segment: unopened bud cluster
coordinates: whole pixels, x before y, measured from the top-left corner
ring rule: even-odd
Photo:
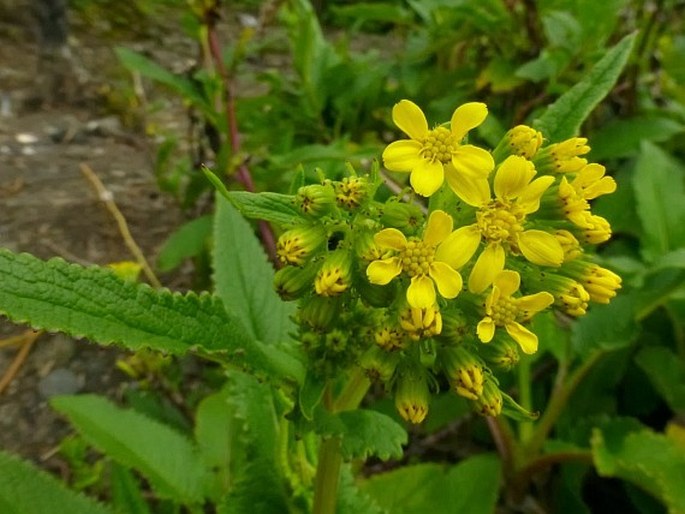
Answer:
[[[595,263],[593,246],[608,241],[612,232],[607,220],[591,212],[591,200],[614,191],[616,184],[601,165],[587,162],[587,139],[579,137],[550,143],[536,130],[521,124],[508,131],[492,151],[464,143],[465,128],[478,126],[488,113],[484,104],[466,104],[455,111],[450,122],[430,129],[420,109],[405,99],[393,108],[393,118],[401,128],[410,127],[409,138],[391,143],[382,154],[387,170],[408,174],[414,195],[392,195],[382,185],[377,165],[367,176],[352,172],[340,180],[322,178],[320,183],[301,186],[291,198],[301,217],[290,226],[283,227],[276,247],[281,267],[275,275],[275,289],[284,300],[297,302],[298,336],[307,355],[310,372],[330,381],[357,366],[392,392],[398,412],[410,422],[420,423],[429,411],[430,398],[439,383],[448,383],[452,391],[470,403],[474,411],[490,417],[517,406],[500,389],[496,373],[513,369],[522,355],[537,352],[539,338],[530,330],[530,320],[540,312],[553,308],[571,317],[583,316],[593,303],[609,303],[621,286],[621,277]],[[441,191],[436,200],[424,208],[420,199]]]

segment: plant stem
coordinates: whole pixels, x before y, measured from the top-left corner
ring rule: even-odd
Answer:
[[[342,462],[340,437],[332,437],[323,440],[320,445],[314,489],[314,499],[313,514],[335,514],[340,473]],[[370,386],[370,381],[366,376],[361,368],[356,368],[338,397],[334,401],[330,395],[330,385],[324,393],[324,404],[331,413],[355,409],[359,405]]]
[[[570,375],[568,381],[553,391],[550,401],[544,413],[535,427],[532,435],[526,446],[525,456],[533,456],[539,453],[554,425],[558,419],[572,394],[592,368],[603,356],[606,352],[598,350],[592,354],[577,368]]]
[[[519,401],[522,407],[528,411],[532,411],[531,380],[531,363],[529,357],[523,356],[519,363],[518,371]],[[524,444],[531,438],[533,431],[533,425],[531,421],[524,420],[519,423],[519,440]]]
[[[338,486],[342,461],[342,457],[340,452],[341,444],[341,437],[331,437],[322,441],[319,449],[319,453],[315,483],[314,495],[313,514],[335,514],[336,510]]]

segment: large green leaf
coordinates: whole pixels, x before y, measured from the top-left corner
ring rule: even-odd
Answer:
[[[228,310],[237,314],[252,336],[266,343],[282,343],[289,339],[294,327],[290,317],[294,312],[295,304],[282,301],[275,292],[273,285],[274,270],[253,232],[252,228],[232,205],[224,198],[217,193],[214,230],[213,273],[215,289]]]
[[[279,424],[283,418],[278,411],[275,395],[280,394],[267,384],[260,383],[253,377],[240,372],[230,373],[228,385],[229,408],[235,418],[235,452],[240,455],[231,455],[232,489],[221,504],[219,512],[229,514],[267,514],[288,512],[289,494],[284,477],[280,459],[288,457],[282,453],[283,435],[280,431],[285,424]]]
[[[474,514],[491,514],[495,509],[501,477],[501,469],[500,462],[496,456],[487,454],[468,458],[455,466],[447,467],[437,464],[421,464],[403,467],[393,471],[373,476],[362,484],[362,489],[390,514],[411,514],[420,513],[443,514],[463,513]]]
[[[366,459],[373,455],[385,460],[392,458],[400,459],[403,454],[402,445],[407,443],[407,434],[405,429],[391,418],[379,412],[361,409],[350,411],[344,411],[333,415],[322,409],[318,409],[315,414],[315,429],[317,433],[330,436],[340,436],[342,440],[341,453],[346,460],[357,459]]]
[[[632,50],[635,38],[635,33],[625,37],[605,54],[594,66],[586,76],[558,99],[534,123],[534,127],[542,132],[547,139],[553,142],[557,142],[577,135],[583,122],[600,101],[611,91],[625,65]]]
[[[22,460],[0,450],[0,511],[4,514],[35,514],[58,513],[81,514],[114,514],[110,508],[80,494],[67,489],[64,485],[52,476]]]
[[[199,255],[206,246],[212,231],[212,215],[206,215],[187,222],[177,229],[165,242],[159,253],[157,264],[160,271],[164,272],[172,270],[179,266],[186,259]]]
[[[178,354],[194,349],[210,352],[221,352],[233,363],[254,373],[278,379],[288,377],[301,380],[303,372],[301,363],[292,357],[251,338],[238,318],[227,311],[218,298],[205,294],[198,295],[190,293],[184,295],[166,290],[155,290],[144,284],[134,284],[122,281],[111,270],[95,267],[86,268],[57,259],[43,261],[28,254],[16,254],[0,248],[0,312],[16,322],[28,323],[35,328],[51,331],[61,331],[76,337],[85,337],[103,344],[120,343],[134,350],[149,348]]]
[[[93,395],[55,397],[51,402],[52,406],[67,417],[74,426],[90,444],[120,463],[139,471],[151,484],[160,497],[172,499],[185,504],[197,503],[202,500],[207,472],[196,446],[184,436],[169,427],[151,419],[136,411],[119,408],[104,398]]]
[[[685,412],[685,365],[681,359],[669,349],[659,346],[643,348],[635,358],[637,363],[647,376],[649,380],[657,391],[674,411]]]
[[[643,227],[642,250],[644,258],[649,261],[679,247],[685,246],[685,190],[683,183],[683,175],[685,168],[681,163],[675,160],[658,147],[648,142],[643,142],[634,172],[633,185],[636,202],[636,209]]]
[[[624,119],[616,119],[602,127],[597,133],[593,134],[591,141],[592,150],[590,156],[595,161],[601,161],[608,158],[629,157],[637,155],[640,150],[640,143],[644,141],[659,142],[667,141],[676,135],[682,133],[685,128],[682,124],[663,115],[647,115]]]
[[[594,462],[598,473],[603,476],[620,478],[634,483],[660,499],[667,506],[669,514],[681,514],[685,512],[685,488],[683,488],[683,477],[685,477],[685,450],[669,437],[657,433],[630,420],[615,420],[604,427],[594,429],[591,441]]]

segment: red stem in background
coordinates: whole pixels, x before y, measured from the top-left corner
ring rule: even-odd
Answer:
[[[233,81],[230,76],[223,61],[221,47],[216,29],[216,22],[217,16],[214,9],[209,9],[205,15],[205,22],[207,29],[207,42],[214,65],[221,79],[224,88],[225,100],[225,114],[229,131],[229,141],[233,156],[240,152],[240,136],[237,123],[235,94]],[[258,224],[262,242],[272,262],[277,263],[275,238],[271,227],[266,221],[260,220]],[[237,166],[237,180],[242,183],[247,191],[254,192],[255,188],[250,172],[246,164],[243,162]]]

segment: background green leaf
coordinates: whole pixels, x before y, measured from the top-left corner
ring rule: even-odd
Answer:
[[[577,135],[583,122],[595,107],[612,89],[625,65],[632,50],[635,38],[635,33],[625,37],[604,55],[583,79],[566,92],[550,106],[534,123],[534,127],[541,132],[550,142],[558,142]]]
[[[177,229],[165,242],[159,253],[157,264],[160,271],[165,272],[172,270],[179,266],[185,259],[197,256],[206,246],[212,231],[213,216],[206,215],[187,222]]]
[[[657,391],[666,401],[671,409],[676,412],[685,412],[685,364],[677,355],[667,348],[660,346],[642,348],[635,358],[637,364],[645,373],[647,377]]]
[[[252,336],[265,343],[282,343],[290,339],[289,333],[295,329],[290,317],[295,311],[295,304],[282,301],[275,292],[273,285],[274,268],[268,261],[265,254],[251,227],[234,207],[222,195],[217,194],[214,230],[213,271],[215,290],[229,311],[237,314]]]
[[[485,454],[469,458],[449,468],[438,464],[422,464],[403,467],[396,470],[372,476],[362,484],[362,489],[390,514],[411,514],[420,513],[443,514],[463,513],[474,514],[492,514],[495,509],[501,478],[501,468],[499,459],[493,455]]]
[[[62,483],[52,476],[24,461],[0,450],[0,511],[4,514],[35,514],[58,513],[81,514],[113,514],[114,510],[83,495],[67,489]]]
[[[184,504],[198,503],[202,500],[207,471],[194,444],[188,439],[174,430],[135,411],[119,408],[106,399],[93,395],[55,397],[51,402],[53,408],[65,415],[84,438],[95,447],[113,459],[140,472],[151,484],[160,497],[173,499]]]
[[[648,142],[642,142],[640,153],[636,163],[632,182],[636,201],[636,209],[643,227],[642,249],[643,257],[649,261],[679,247],[685,246],[685,187],[683,183],[684,166],[655,145]]]
[[[594,461],[598,473],[603,476],[620,478],[631,482],[650,492],[665,504],[670,514],[682,514],[685,510],[685,488],[683,488],[683,477],[685,477],[685,451],[672,440],[645,427],[641,427],[636,421],[624,420],[614,420],[601,428],[593,430],[591,443]]]

